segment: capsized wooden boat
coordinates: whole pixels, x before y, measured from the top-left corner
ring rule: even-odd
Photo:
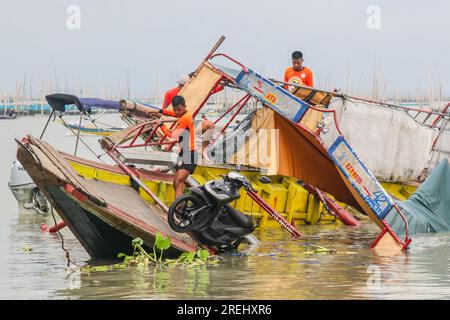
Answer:
[[[198,246],[195,240],[186,235],[177,234],[171,230],[166,222],[165,214],[141,188],[138,193],[131,185],[130,177],[117,167],[76,157],[56,150],[45,142],[29,136],[19,143],[17,156],[39,188],[45,192],[62,218],[90,255],[97,258],[113,258],[120,252],[128,252],[131,240],[136,237],[142,238],[147,248],[152,248],[157,231],[171,237],[173,245],[166,255],[176,255],[183,251],[194,251]],[[296,179],[282,176],[271,176],[271,183],[263,184],[258,181],[259,171],[247,170],[243,171],[253,182],[253,186],[269,204],[289,220],[297,224],[340,223],[335,217],[327,212],[319,201],[298,184]],[[142,169],[137,169],[144,182],[154,193],[168,205],[174,200],[174,193],[171,174],[150,171]],[[233,203],[236,208],[257,219],[259,230],[278,225],[271,217],[246,195],[242,193],[241,198]],[[220,174],[235,169],[216,166],[198,166],[192,177],[199,183],[218,178]],[[390,190],[405,198],[412,190],[402,188],[398,189],[393,184]]]
[[[166,215],[141,188],[138,192],[133,188],[129,177],[118,167],[85,159],[57,151],[43,141],[29,136],[18,144],[17,157],[34,181],[52,202],[57,212],[90,255],[97,258],[113,258],[120,252],[127,252],[130,248],[130,241],[137,236],[143,239],[147,247],[152,247],[156,231],[171,237],[173,245],[167,255],[175,255],[183,251],[192,251],[198,247],[198,243],[187,235],[179,234],[171,230],[166,221]],[[304,224],[322,224],[341,223],[335,216],[330,214],[316,198],[297,183],[296,179],[280,176],[270,176],[271,183],[263,184],[258,181],[259,171],[249,169],[241,171],[252,180],[253,186],[269,204],[288,220],[297,225]],[[175,198],[171,174],[141,169],[137,169],[144,183],[169,206]],[[231,204],[236,208],[253,217],[260,231],[280,225],[242,191],[241,198]],[[236,168],[232,166],[198,166],[192,177],[199,183],[212,179],[217,179],[220,175]]]
[[[195,251],[199,246],[197,242],[186,234],[179,234],[172,231],[166,221],[165,213],[157,206],[142,199],[129,183],[123,175],[117,174],[115,181],[110,181],[98,179],[89,179],[79,175],[69,163],[64,154],[57,151],[44,141],[29,136],[18,143],[17,157],[38,187],[44,192],[60,216],[92,258],[115,258],[119,252],[130,253],[132,239],[138,237],[144,240],[145,247],[152,249],[157,232],[170,237],[172,242],[171,248],[165,251],[166,256],[176,256],[185,251]],[[168,174],[152,173],[144,170],[140,173],[148,180],[157,180],[166,181],[171,178]],[[108,165],[104,171],[118,173],[120,169]],[[79,158],[73,157],[74,162]]]

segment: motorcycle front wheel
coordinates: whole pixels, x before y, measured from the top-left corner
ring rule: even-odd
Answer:
[[[201,198],[193,194],[184,194],[177,198],[171,205],[168,212],[168,222],[170,227],[175,231],[179,233],[183,233],[191,231],[197,231],[204,228],[210,221],[209,207],[202,209],[205,205],[204,200]]]

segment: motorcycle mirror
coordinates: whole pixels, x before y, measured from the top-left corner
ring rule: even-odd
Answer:
[[[271,182],[270,178],[269,178],[266,176],[261,176],[257,179],[262,183],[267,184]]]

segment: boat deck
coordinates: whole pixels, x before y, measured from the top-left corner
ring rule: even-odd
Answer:
[[[55,200],[55,208],[70,229],[92,257],[116,257],[117,252],[124,252],[130,248],[130,241],[134,238],[139,237],[144,240],[144,245],[148,248],[152,249],[157,232],[170,237],[173,246],[167,250],[167,254],[174,256],[184,251],[193,251],[197,246],[196,241],[189,235],[174,232],[168,224],[165,211],[154,203],[149,202],[142,198],[140,192],[134,189],[129,182],[120,181],[103,181],[96,176],[85,176],[76,171],[60,152],[54,149],[44,141],[28,136],[27,145],[19,143],[18,157],[38,187]],[[111,170],[116,168],[110,165]]]
[[[126,214],[125,220],[127,217],[133,220],[137,220],[158,230],[163,234],[169,235],[173,239],[175,238],[189,243],[193,243],[191,238],[187,235],[174,232],[170,227],[166,221],[166,215],[161,208],[154,204],[150,204],[144,200],[136,190],[129,186],[90,179],[84,179],[84,183],[89,187],[89,189],[95,192],[96,196],[101,197],[107,204],[119,209]]]

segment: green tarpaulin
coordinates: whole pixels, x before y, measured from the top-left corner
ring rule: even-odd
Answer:
[[[432,233],[446,231],[450,230],[450,166],[448,160],[444,159],[440,163],[409,199],[398,203],[399,207],[407,218],[409,229],[409,234],[428,233]],[[400,216],[393,209],[385,219],[392,227],[397,234],[405,234],[405,226],[403,221]]]

